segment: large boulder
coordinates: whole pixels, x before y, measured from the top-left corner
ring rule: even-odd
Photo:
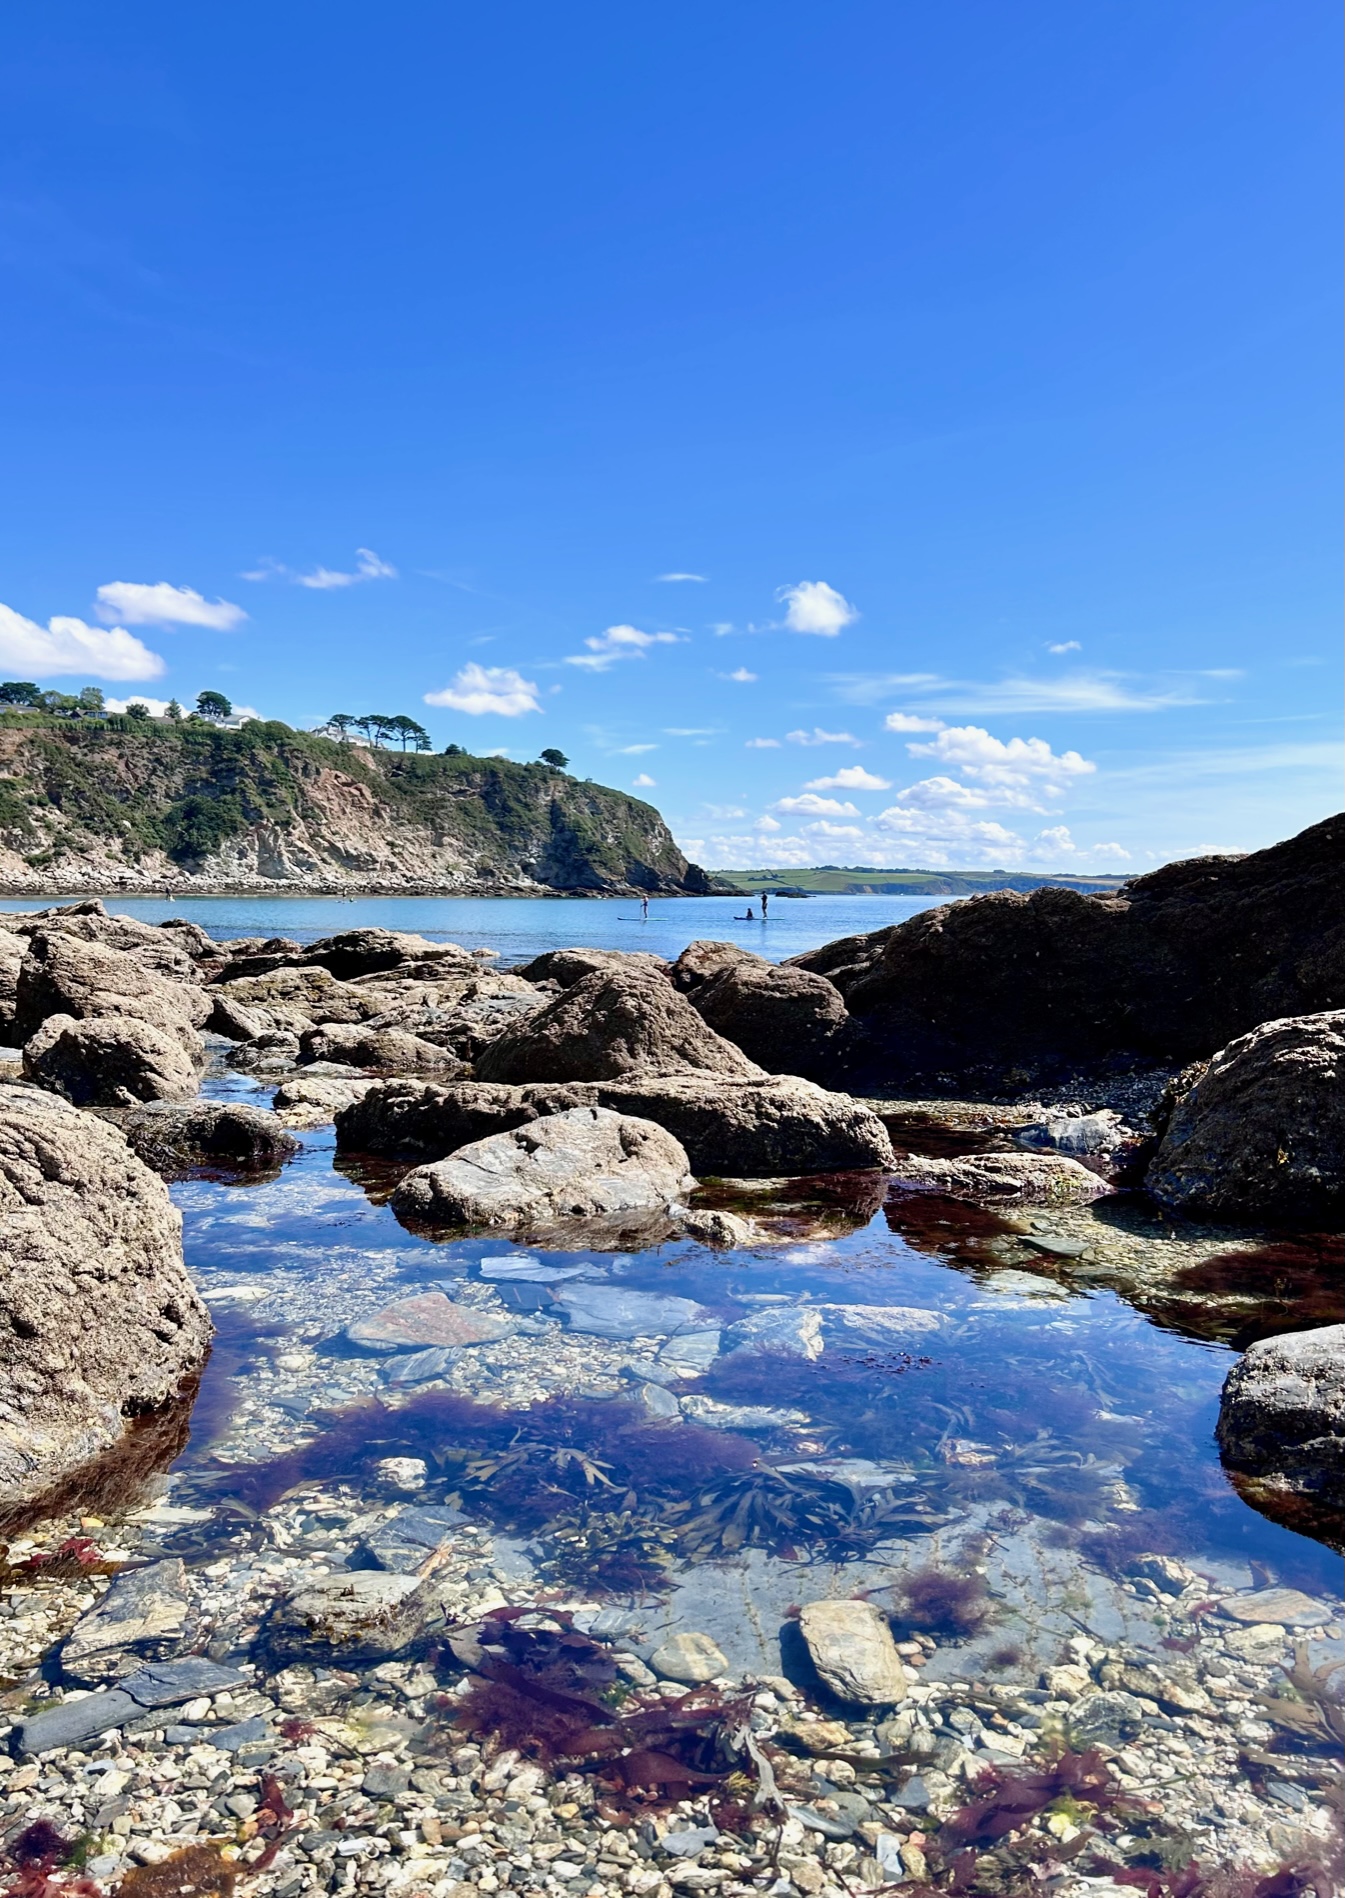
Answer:
[[[504,1082],[607,1080],[631,1076],[696,1072],[745,1077],[761,1072],[739,1049],[712,1031],[662,974],[623,968],[594,971],[521,1023],[504,1031],[483,1053],[476,1067],[480,1079]]]
[[[479,966],[467,950],[453,943],[438,943],[417,934],[371,927],[348,930],[314,942],[303,951],[305,963],[326,968],[337,980],[344,981],[418,965],[446,966],[456,964],[471,972]]]
[[[195,1101],[186,1106],[159,1101],[133,1110],[120,1119],[121,1132],[135,1155],[161,1177],[176,1179],[198,1174],[220,1177],[254,1178],[274,1172],[299,1149],[299,1143],[272,1113],[239,1102]]]
[[[10,918],[12,925],[29,937],[57,933],[135,957],[144,967],[170,981],[194,984],[198,979],[194,938],[190,942],[176,931],[167,934],[162,926],[146,924],[132,917],[109,915],[100,899],[90,899],[79,903]],[[182,922],[181,929],[193,931],[209,945],[209,940],[197,925]]]
[[[395,1028],[451,1051],[463,1061],[472,1061],[506,1029],[518,1023],[544,1005],[545,997],[528,984],[518,984],[516,988],[496,986],[507,979],[491,976],[445,1006],[442,997],[430,1003],[419,998],[393,1003],[366,1024],[370,1029]]]
[[[26,1041],[50,1016],[63,1015],[80,1020],[110,1016],[133,1017],[178,1038],[194,1052],[200,1045],[196,1031],[210,1018],[212,1003],[206,992],[192,982],[173,980],[155,972],[137,955],[87,940],[67,930],[40,931],[32,936],[19,971],[15,1005],[16,1031]]]
[[[1345,1323],[1265,1339],[1252,1344],[1224,1382],[1216,1434],[1224,1462],[1234,1471],[1271,1480],[1275,1486],[1292,1494],[1311,1496],[1337,1509],[1345,1509]]]
[[[27,946],[25,939],[6,930],[0,930],[0,1045],[14,1045],[16,1033],[16,1016],[18,975]]]
[[[197,1095],[200,1069],[182,1035],[131,1014],[79,1019],[59,1014],[47,1018],[25,1044],[21,1055],[24,1079],[61,1096],[77,1107],[125,1107],[148,1101],[185,1101]],[[195,1046],[204,1060],[198,1037]]]
[[[558,1221],[667,1210],[694,1186],[685,1151],[668,1133],[651,1123],[587,1106],[556,1114],[464,1147],[447,1159],[415,1170],[402,1181],[391,1199],[397,1215],[436,1225],[541,1229]]]
[[[326,968],[315,965],[282,962],[262,972],[221,981],[209,991],[212,1008],[223,1002],[244,1012],[248,1018],[262,1020],[269,1029],[289,1029],[298,1034],[315,1025],[363,1022],[378,1014],[383,1006],[377,994],[359,989],[337,980]]]
[[[514,974],[531,983],[553,983],[566,990],[592,973],[633,970],[664,977],[668,976],[669,966],[663,958],[646,952],[624,952],[597,948],[573,947],[545,952],[515,970]]]
[[[53,1097],[22,1086],[0,1086],[0,1257],[0,1495],[10,1502],[37,1493],[118,1440],[127,1419],[165,1404],[204,1360],[211,1333],[210,1320],[182,1263],[181,1220],[162,1181],[137,1159],[117,1130]]]
[[[308,1031],[300,1036],[300,1063],[335,1062],[357,1068],[401,1075],[424,1073],[453,1078],[466,1072],[464,1063],[446,1049],[398,1028],[348,1024],[328,1024]]]
[[[1213,857],[1170,864],[1102,897],[1051,886],[1026,894],[1005,890],[936,908],[892,928],[830,944],[788,964],[830,978],[856,1021],[834,1078],[843,1083],[884,1087],[926,1085],[938,1093],[975,1085],[1015,1089],[1104,1060],[1157,1061],[1176,1067],[1210,1054],[1263,1021],[1345,1006],[1345,818],[1338,815],[1277,846],[1242,857]]]
[[[695,943],[690,946],[673,970],[693,1007],[714,1031],[739,1046],[748,1057],[768,1072],[818,1077],[836,1072],[849,1017],[842,995],[828,979],[804,969],[780,966],[727,945]],[[708,950],[731,951],[714,967],[703,953]]]
[[[740,1080],[690,1074],[609,1082],[510,1086],[468,1081],[447,1086],[394,1080],[371,1087],[362,1100],[336,1115],[338,1150],[440,1158],[469,1143],[574,1108],[598,1106],[659,1124],[682,1145],[696,1174],[760,1178],[892,1166],[893,1152],[886,1130],[873,1112],[859,1102],[793,1076],[764,1076]]]
[[[1345,1206],[1345,1009],[1267,1022],[1218,1051],[1201,1077],[1176,1105],[1145,1180],[1148,1191],[1165,1206],[1195,1214],[1295,1223],[1337,1223]]]
[[[1054,1153],[993,1153],[939,1159],[903,1153],[894,1164],[893,1190],[897,1193],[924,1193],[987,1204],[1073,1206],[1086,1204],[1114,1189],[1099,1174],[1066,1155]]]

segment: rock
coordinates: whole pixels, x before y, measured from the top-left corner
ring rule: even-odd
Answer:
[[[1079,1753],[1093,1747],[1118,1749],[1137,1736],[1143,1726],[1144,1712],[1140,1700],[1132,1694],[1122,1691],[1096,1691],[1082,1694],[1072,1704],[1066,1717],[1066,1729],[1071,1747]]]
[[[567,990],[591,974],[629,969],[666,979],[670,967],[663,958],[643,952],[627,952],[579,947],[548,951],[515,969],[514,973],[532,984],[548,982]]]
[[[371,1798],[382,1800],[394,1799],[408,1791],[410,1783],[410,1773],[408,1768],[383,1765],[376,1765],[369,1768],[364,1775],[361,1785],[361,1791]]]
[[[1245,1624],[1274,1623],[1287,1627],[1310,1628],[1326,1625],[1333,1619],[1332,1608],[1292,1588],[1271,1587],[1244,1594],[1227,1597],[1220,1603],[1220,1613],[1226,1617]]]
[[[663,1385],[646,1379],[637,1381],[632,1394],[632,1400],[636,1407],[652,1420],[657,1421],[673,1420],[681,1416],[681,1407],[678,1398]]]
[[[302,1075],[289,1078],[278,1087],[272,1100],[276,1116],[284,1125],[302,1129],[315,1128],[331,1122],[339,1112],[359,1101],[375,1083],[369,1078],[351,1079]]]
[[[18,1033],[16,1019],[18,975],[27,946],[26,940],[0,929],[0,1044],[7,1046],[15,1044]]]
[[[391,1362],[385,1374],[385,1381],[392,1388],[410,1388],[444,1378],[461,1357],[461,1347],[433,1346],[398,1357]]]
[[[180,1218],[163,1183],[133,1155],[117,1130],[50,1095],[23,1086],[0,1086],[0,1230],[6,1269],[0,1288],[0,1497],[9,1502],[34,1493],[117,1441],[126,1418],[165,1405],[206,1356],[212,1325],[183,1265]]]
[[[909,1681],[886,1619],[871,1602],[856,1600],[814,1601],[804,1606],[799,1616],[800,1631],[815,1669],[826,1687],[839,1699],[856,1704],[891,1705],[906,1698]]]
[[[255,1716],[221,1728],[210,1728],[209,1733],[209,1743],[218,1750],[241,1755],[245,1749],[258,1748],[270,1739],[270,1730],[266,1719],[261,1716]]]
[[[183,1106],[160,1102],[131,1111],[119,1125],[133,1153],[163,1178],[180,1178],[203,1171],[217,1177],[273,1175],[300,1147],[274,1115],[241,1103],[199,1101]]]
[[[896,927],[830,944],[787,963],[830,978],[862,1032],[847,1036],[845,1063],[834,1084],[947,1091],[1021,1091],[1041,1079],[1117,1056],[1161,1061],[1175,1067],[1203,1057],[1270,1019],[1335,1008],[1345,993],[1345,817],[1335,816],[1285,842],[1243,857],[1211,857],[1170,864],[1130,881],[1117,894],[1093,895],[1055,887],[983,895],[925,912]]]
[[[838,990],[824,977],[800,968],[782,967],[726,944],[692,943],[674,966],[671,978],[710,1027],[742,1049],[749,1058],[767,1072],[818,1078],[834,1073],[839,1063],[837,1044],[850,1023],[845,1004]]]
[[[1315,1497],[1336,1508],[1345,1507],[1345,1325],[1334,1325],[1254,1342],[1224,1380],[1216,1435],[1224,1464],[1234,1470],[1270,1479],[1288,1492]]]
[[[212,1695],[244,1685],[245,1677],[239,1670],[220,1665],[203,1657],[187,1656],[151,1663],[124,1678],[119,1684],[120,1690],[146,1709],[170,1706],[205,1695]]]
[[[67,1676],[83,1682],[115,1680],[133,1672],[141,1660],[158,1656],[177,1644],[185,1632],[188,1610],[185,1566],[178,1558],[168,1558],[119,1574],[96,1606],[81,1617],[61,1648],[61,1667]]]
[[[464,1063],[448,1050],[396,1028],[349,1024],[330,1024],[310,1030],[300,1036],[300,1061],[304,1063],[320,1061],[340,1062],[356,1068],[399,1074],[427,1073],[454,1079],[466,1072]]]
[[[1076,1663],[1068,1663],[1046,1670],[1043,1676],[1043,1687],[1054,1698],[1074,1701],[1093,1688],[1094,1682],[1088,1669]]]
[[[1237,1659],[1259,1665],[1272,1665],[1282,1660],[1286,1651],[1287,1631],[1280,1624],[1258,1623],[1253,1625],[1235,1627],[1225,1635],[1224,1644]]]
[[[658,1842],[658,1849],[669,1857],[693,1857],[717,1844],[722,1836],[716,1826],[707,1825],[696,1827],[681,1827],[667,1831]],[[677,1679],[681,1677],[670,1675],[666,1678]]]
[[[661,974],[628,968],[597,970],[497,1038],[483,1053],[476,1067],[480,1080],[503,1082],[590,1081],[688,1072],[747,1077],[761,1072],[734,1045],[715,1034]]]
[[[351,929],[314,942],[302,951],[305,965],[324,967],[340,982],[350,982],[361,977],[426,964],[475,970],[470,953],[454,943],[438,943],[420,935],[371,927]]]
[[[943,1329],[945,1321],[940,1314],[925,1309],[890,1306],[825,1304],[817,1308],[822,1320],[826,1348],[878,1348],[890,1351],[923,1348],[931,1335]]]
[[[1172,1596],[1180,1596],[1186,1588],[1199,1580],[1197,1574],[1184,1563],[1167,1555],[1154,1552],[1145,1552],[1134,1557],[1126,1566],[1125,1572],[1131,1576],[1151,1582],[1161,1593]]]
[[[138,957],[61,931],[43,931],[32,936],[19,973],[15,1003],[16,1031],[26,1041],[51,1015],[69,1016],[79,1020],[109,1016],[134,1017],[167,1034],[175,1034],[194,1050],[199,1044],[196,1032],[209,1017],[213,1003],[194,981],[174,981],[157,974]]]
[[[333,1574],[302,1584],[276,1606],[266,1627],[269,1644],[276,1653],[326,1659],[343,1666],[387,1657],[405,1650],[426,1625],[433,1603],[421,1580],[414,1575],[379,1571],[359,1571]]]
[[[62,1702],[17,1719],[11,1744],[18,1757],[29,1757],[60,1749],[81,1749],[85,1743],[123,1725],[142,1714],[142,1707],[124,1691],[114,1691]]]
[[[267,1020],[262,1013],[248,1009],[221,990],[217,989],[211,993],[211,1012],[204,1026],[208,1031],[234,1041],[243,1042],[250,1041],[267,1032]]]
[[[813,1307],[772,1307],[754,1313],[726,1328],[721,1336],[725,1355],[765,1352],[814,1359],[822,1355],[821,1314]]]
[[[1146,1189],[1164,1205],[1190,1214],[1271,1221],[1338,1223],[1345,1206],[1345,1009],[1268,1021],[1220,1049],[1196,1083],[1177,1103],[1145,1180]]]
[[[285,1073],[297,1063],[299,1052],[299,1036],[288,1029],[267,1029],[229,1051],[226,1057],[226,1064],[237,1071],[247,1073]]]
[[[763,1235],[760,1228],[750,1219],[718,1209],[692,1208],[678,1214],[678,1224],[684,1235],[702,1244],[717,1247],[740,1247],[760,1241]]]
[[[1067,1206],[1087,1204],[1112,1189],[1094,1172],[1062,1154],[988,1153],[960,1158],[934,1159],[903,1154],[895,1164],[894,1186],[898,1191],[935,1193],[947,1197],[995,1203]]]
[[[1132,1129],[1112,1109],[1092,1113],[1053,1116],[1012,1129],[1011,1136],[1015,1144],[1030,1151],[1061,1153],[1083,1164],[1114,1184],[1136,1178],[1151,1144],[1148,1138]]]
[[[445,1160],[416,1169],[401,1182],[390,1201],[397,1215],[439,1225],[541,1228],[548,1222],[668,1208],[693,1187],[684,1149],[659,1126],[597,1108],[577,1108],[465,1146]]]
[[[212,1009],[221,1000],[265,1019],[269,1027],[300,1033],[325,1023],[360,1023],[379,1013],[385,1004],[376,992],[364,991],[336,979],[326,968],[315,965],[286,963],[265,972],[221,981],[209,991]]]
[[[468,1519],[461,1510],[447,1506],[406,1506],[397,1509],[375,1528],[367,1532],[358,1552],[381,1571],[426,1576],[443,1566],[451,1553],[453,1531],[463,1526]]]
[[[556,1294],[556,1308],[565,1313],[570,1330],[584,1334],[617,1339],[630,1339],[638,1336],[665,1337],[693,1324],[704,1316],[699,1305],[693,1299],[632,1291],[608,1284],[569,1285]]]
[[[671,1336],[659,1351],[659,1365],[682,1376],[699,1375],[709,1368],[720,1354],[722,1335],[719,1329],[707,1330],[682,1330]]]
[[[450,1301],[442,1292],[423,1293],[394,1302],[370,1317],[349,1323],[345,1334],[350,1342],[370,1351],[418,1351],[428,1346],[463,1346],[492,1341],[508,1334],[513,1328],[509,1320]]]
[[[194,1051],[183,1036],[157,1027],[145,1020],[129,1015],[77,1019],[64,1015],[52,1015],[37,1029],[23,1048],[23,1077],[81,1107],[131,1106],[146,1101],[184,1101],[197,1095],[205,1048],[198,1041]]]
[[[656,1648],[650,1658],[650,1666],[661,1678],[687,1685],[701,1685],[726,1673],[728,1668],[726,1657],[708,1635],[697,1632],[681,1632],[673,1635]]]
[[[358,1105],[337,1114],[336,1126],[338,1151],[439,1159],[475,1142],[529,1123],[549,1114],[598,1104],[596,1087],[591,1084],[568,1086],[552,1084],[519,1087],[473,1082],[446,1085],[414,1080],[392,1080],[373,1083]]]

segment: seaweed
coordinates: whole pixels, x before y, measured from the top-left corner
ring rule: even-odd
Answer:
[[[4,1898],[74,1898],[102,1898],[101,1888],[95,1881],[77,1872],[75,1876],[57,1879],[54,1875],[58,1870],[79,1864],[82,1842],[69,1840],[46,1818],[31,1822],[7,1843],[3,1856],[4,1865],[11,1874],[3,1889]]]
[[[1286,1673],[1294,1697],[1264,1694],[1257,1696],[1279,1731],[1279,1739],[1286,1743],[1338,1749],[1345,1745],[1345,1699],[1339,1678],[1345,1671],[1345,1661],[1330,1661],[1313,1669],[1307,1643],[1297,1642],[1293,1666]]]
[[[153,1865],[133,1867],[122,1880],[118,1890],[118,1898],[231,1898],[241,1867],[224,1857],[215,1844],[195,1842]]]
[[[994,1611],[982,1576],[975,1571],[954,1571],[930,1565],[905,1576],[895,1585],[895,1615],[907,1629],[965,1639],[979,1631]]]

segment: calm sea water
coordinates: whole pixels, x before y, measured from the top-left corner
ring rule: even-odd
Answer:
[[[842,896],[772,900],[769,919],[761,923],[759,901],[722,897],[651,900],[647,921],[641,918],[638,901],[563,897],[545,899],[384,897],[348,900],[326,897],[267,896],[159,898],[116,895],[105,898],[109,910],[153,923],[172,917],[189,918],[220,940],[241,936],[283,936],[305,943],[341,930],[373,926],[421,934],[429,938],[497,949],[505,960],[523,961],[555,947],[583,946],[648,951],[673,959],[694,939],[730,939],[769,959],[780,961],[841,937],[894,925],[944,900],[932,897]],[[45,898],[0,899],[0,912],[45,906]],[[740,920],[750,906],[759,920],[750,923]]]

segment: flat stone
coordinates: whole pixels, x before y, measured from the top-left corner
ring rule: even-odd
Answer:
[[[678,1373],[694,1374],[706,1371],[719,1355],[721,1347],[721,1331],[715,1329],[682,1332],[675,1335],[662,1346],[658,1355],[660,1364]]]
[[[21,1755],[34,1755],[58,1749],[82,1747],[85,1742],[123,1725],[143,1710],[128,1694],[118,1691],[89,1695],[54,1706],[18,1720],[14,1730],[14,1751]]]
[[[1071,1706],[1065,1719],[1070,1745],[1079,1752],[1095,1745],[1117,1750],[1140,1732],[1144,1721],[1144,1710],[1138,1698],[1125,1691],[1083,1693]]]
[[[379,1799],[395,1798],[408,1790],[410,1782],[410,1772],[407,1768],[385,1765],[374,1765],[367,1770],[363,1779],[361,1789],[368,1796]]]
[[[393,1359],[384,1375],[386,1383],[395,1388],[413,1387],[445,1376],[461,1358],[462,1346],[432,1346]]]
[[[175,1639],[183,1634],[187,1613],[185,1566],[179,1559],[170,1558],[119,1574],[99,1602],[78,1621],[61,1650],[62,1669],[75,1678],[101,1679],[131,1670],[122,1664],[129,1650]]]
[[[692,1394],[680,1399],[680,1406],[683,1416],[702,1427],[730,1431],[769,1431],[795,1426],[805,1426],[809,1421],[807,1414],[801,1411],[774,1407],[726,1404],[701,1395]]]
[[[856,1704],[893,1704],[906,1698],[909,1680],[886,1619],[872,1603],[855,1600],[815,1601],[804,1606],[799,1617],[800,1630],[816,1671],[828,1689],[839,1699]]]
[[[1085,1241],[1030,1233],[1021,1235],[1026,1243],[1036,1249],[1051,1256],[1066,1258],[1079,1258],[1087,1252],[1088,1246]]]
[[[246,1677],[238,1670],[223,1666],[202,1657],[190,1656],[148,1664],[120,1681],[120,1689],[145,1708],[169,1706],[204,1695],[212,1695],[243,1684]]]
[[[861,1345],[900,1350],[912,1344],[918,1348],[921,1340],[943,1328],[944,1320],[940,1314],[921,1308],[851,1304],[827,1304],[818,1308],[822,1318],[824,1340],[829,1347]]]
[[[1324,1625],[1332,1620],[1332,1609],[1294,1589],[1273,1587],[1226,1598],[1220,1605],[1220,1611],[1224,1616],[1245,1624],[1272,1623],[1287,1627],[1312,1627]]]
[[[889,1795],[889,1803],[910,1811],[922,1811],[927,1808],[931,1797],[927,1784],[920,1775],[916,1774],[911,1777],[898,1792]]]
[[[386,1657],[404,1650],[423,1628],[432,1605],[419,1578],[408,1574],[378,1571],[336,1573],[301,1585],[276,1608],[270,1627],[271,1642],[282,1650],[329,1654],[340,1663]]]
[[[449,1506],[411,1506],[398,1510],[365,1536],[360,1546],[361,1554],[376,1563],[378,1570],[405,1575],[425,1575],[433,1572],[447,1556],[453,1532],[468,1521],[463,1511]]]
[[[633,1393],[635,1405],[652,1419],[659,1421],[676,1419],[682,1413],[678,1398],[660,1383],[648,1380],[639,1380]]]
[[[223,1728],[210,1730],[210,1743],[220,1750],[233,1753],[241,1752],[244,1748],[253,1747],[266,1742],[271,1738],[270,1730],[264,1716],[256,1716]]]
[[[608,1284],[569,1286],[556,1295],[556,1306],[566,1314],[570,1330],[584,1334],[623,1340],[641,1336],[667,1336],[689,1325],[702,1314],[695,1300],[669,1295],[632,1291]]]
[[[1238,1658],[1249,1662],[1264,1664],[1279,1661],[1284,1654],[1288,1638],[1286,1629],[1278,1624],[1257,1623],[1233,1628],[1224,1635],[1224,1646]]]
[[[786,1307],[757,1311],[729,1326],[722,1336],[726,1354],[768,1352],[813,1360],[822,1355],[821,1313],[810,1307]]]
[[[850,1838],[856,1829],[855,1822],[842,1813],[824,1814],[811,1805],[789,1803],[786,1808],[788,1815],[805,1827],[820,1834],[827,1839],[838,1842]]]
[[[691,1631],[675,1634],[658,1646],[650,1657],[650,1666],[661,1678],[688,1685],[699,1685],[723,1675],[729,1666],[726,1657],[709,1636],[698,1632]]]
[[[994,1270],[979,1282],[982,1289],[999,1297],[1043,1301],[1068,1302],[1073,1295],[1068,1288],[1051,1279],[1029,1272],[1010,1268]]]
[[[563,1283],[578,1278],[595,1276],[595,1268],[586,1264],[567,1266],[550,1265],[525,1255],[484,1258],[479,1262],[480,1277],[486,1281],[525,1282],[543,1284]]]
[[[698,1827],[687,1827],[669,1831],[658,1841],[659,1849],[665,1854],[676,1857],[691,1857],[718,1843],[721,1835],[714,1825]]]
[[[390,1304],[370,1317],[352,1322],[345,1331],[350,1343],[372,1351],[414,1351],[427,1347],[461,1347],[492,1341],[508,1334],[511,1328],[508,1320],[453,1302],[438,1291],[419,1294]]]

